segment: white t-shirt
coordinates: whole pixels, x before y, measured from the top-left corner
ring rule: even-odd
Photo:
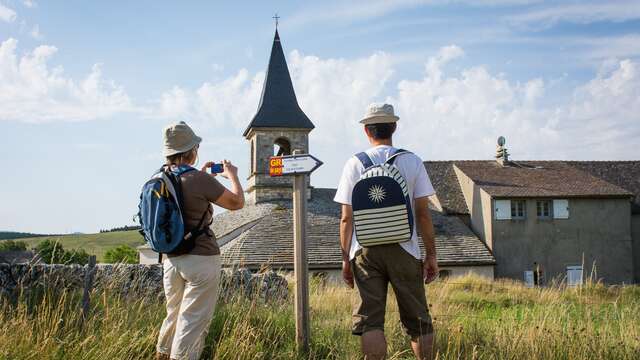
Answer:
[[[433,195],[435,192],[422,161],[416,154],[411,154],[398,155],[394,163],[407,182],[411,196],[411,204],[415,220],[415,199],[428,196]],[[361,162],[354,156],[348,160],[344,167],[343,172],[337,190],[334,201],[342,204],[351,205],[351,200],[353,188],[360,178],[364,168]],[[387,160],[393,147],[385,145],[380,145],[366,150],[366,152],[374,164],[379,164]],[[412,236],[410,241],[400,243],[401,247],[417,259],[421,258],[420,250],[418,242],[417,230],[417,222],[415,222]],[[354,258],[356,253],[361,247],[357,240],[355,232],[353,230],[350,252],[350,259]]]

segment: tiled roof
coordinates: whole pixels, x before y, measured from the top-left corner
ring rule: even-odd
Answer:
[[[501,166],[495,161],[455,161],[455,166],[468,176],[480,187],[493,197],[631,197],[631,192],[592,175],[575,167],[564,161],[518,161],[509,166]]]
[[[223,266],[243,266],[254,268],[266,265],[276,268],[291,269],[293,265],[293,244],[292,211],[288,202],[283,202],[263,217],[252,227],[221,247]],[[313,189],[312,198],[308,205],[308,259],[310,268],[341,268],[341,257],[339,241],[339,229],[340,205],[331,201],[336,189]],[[483,243],[457,218],[444,216],[436,212],[432,212],[436,236],[436,244],[439,264],[448,265],[491,265],[495,263],[495,259]]]
[[[632,209],[633,213],[640,213],[640,161],[567,161],[567,163],[589,173],[610,183],[618,186],[634,194]]]
[[[244,133],[245,137],[251,128],[266,127],[275,127],[305,129],[313,129],[314,125],[300,108],[298,104],[281,44],[278,32],[276,31],[268,66],[264,81],[262,94],[257,112]]]
[[[452,214],[468,214],[469,211],[459,184],[458,179],[453,168],[454,161],[424,161],[425,167],[436,192],[436,195],[445,213]]]

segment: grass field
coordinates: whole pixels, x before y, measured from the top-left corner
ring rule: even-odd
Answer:
[[[59,236],[51,236],[28,238],[19,239],[19,241],[24,241],[29,248],[33,247],[38,243],[46,239],[51,239],[60,242],[64,249],[77,249],[82,248],[92,255],[96,255],[98,262],[103,261],[105,252],[111,248],[124,244],[134,247],[141,245],[145,242],[142,237],[137,231],[123,231],[121,232],[112,232],[93,234],[78,234]]]
[[[566,289],[561,286],[539,289],[529,289],[510,281],[491,282],[480,278],[470,276],[431,284],[427,292],[437,334],[437,359],[640,359],[640,286],[608,287],[598,284],[589,284],[581,288]],[[159,326],[164,314],[163,303],[139,299],[125,300],[104,292],[93,296],[92,313],[82,330],[79,326],[80,316],[77,310],[78,297],[74,295],[48,296],[37,301],[22,301],[15,305],[2,304],[0,311],[0,359],[152,359]],[[203,359],[282,359],[305,358],[295,355],[295,332],[292,300],[267,304],[242,298],[220,303],[211,326]],[[342,286],[321,286],[314,284],[311,291],[310,312],[312,336],[310,359],[359,359],[358,339],[350,335],[350,307],[355,298],[354,292]],[[389,359],[412,358],[408,350],[408,339],[402,334],[395,305],[391,295],[388,302],[386,332],[389,344]]]

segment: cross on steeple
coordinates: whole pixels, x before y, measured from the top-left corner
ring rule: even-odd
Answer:
[[[275,24],[277,30],[279,22],[280,21],[278,21],[280,17],[279,17],[277,13],[271,18],[275,19]]]

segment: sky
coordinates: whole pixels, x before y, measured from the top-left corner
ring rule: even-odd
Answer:
[[[410,150],[425,160],[490,159],[495,155],[496,139],[502,134],[513,159],[640,160],[640,1],[449,0],[289,1],[220,2],[0,0],[0,162],[5,164],[0,189],[0,230],[46,233],[90,232],[130,224],[137,209],[140,187],[162,163],[162,127],[175,121],[186,120],[203,139],[199,161],[229,159],[238,166],[244,183],[249,171],[249,146],[242,134],[257,108],[274,33],[274,13],[280,15],[279,30],[299,104],[316,126],[310,135],[310,152],[326,163],[311,176],[313,187],[335,187],[345,160],[368,145],[358,122],[371,102],[391,102],[400,118],[394,144]]]

